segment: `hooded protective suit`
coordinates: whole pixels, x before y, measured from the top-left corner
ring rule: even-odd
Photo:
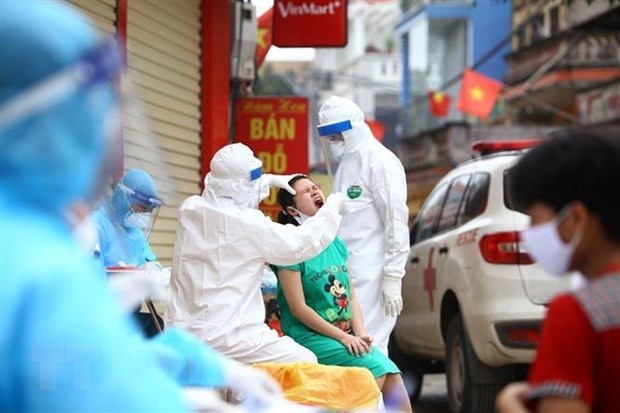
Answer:
[[[283,265],[288,265],[309,259],[324,250],[334,239],[341,219],[340,215],[341,197],[336,196],[328,200],[317,215],[300,227],[275,223],[256,209],[260,200],[268,194],[267,187],[260,176],[261,163],[247,146],[237,143],[221,148],[211,160],[211,172],[205,177],[205,190],[201,196],[193,196],[186,200],[181,207],[174,254],[171,282],[171,297],[165,316],[167,324],[178,326],[191,332],[223,354],[243,363],[316,361],[314,354],[287,337],[280,337],[264,324],[265,311],[260,288],[263,274],[263,266],[266,261]]]
[[[367,330],[374,338],[374,344],[386,354],[390,334],[396,322],[396,317],[402,309],[401,284],[409,251],[408,218],[406,178],[403,166],[396,156],[375,139],[364,120],[363,112],[354,102],[333,95],[322,106],[319,112],[319,136],[341,134],[344,139],[342,158],[335,175],[334,190],[345,194],[342,223],[339,233],[350,252],[351,273]]]
[[[94,197],[108,139],[104,134],[105,118],[117,107],[112,78],[121,68],[119,59],[113,48],[102,48],[94,29],[77,13],[61,2],[3,2],[0,36],[3,63],[0,67],[0,278],[0,411],[185,411],[186,407],[177,384],[158,367],[151,353],[143,351],[127,317],[121,310],[90,257],[78,245],[64,216],[72,205]]]
[[[156,260],[156,256],[148,244],[142,228],[131,225],[131,219],[137,215],[131,211],[132,204],[139,204],[152,208],[158,207],[162,203],[157,197],[157,189],[155,183],[149,174],[139,169],[134,169],[126,172],[114,189],[112,196],[98,208],[93,215],[99,235],[99,252],[103,265],[106,267],[122,265],[118,263],[133,264],[139,266]],[[140,198],[133,196],[128,189],[134,191]]]

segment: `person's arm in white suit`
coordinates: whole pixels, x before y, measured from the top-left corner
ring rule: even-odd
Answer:
[[[295,226],[290,224],[286,225],[272,222],[266,217],[266,223],[260,239],[260,246],[265,258],[269,263],[277,265],[292,265],[312,258],[322,252],[335,239],[342,218],[340,212],[344,199],[342,194],[333,194],[328,197],[326,202],[319,210],[316,215],[305,221],[303,225]]]
[[[384,225],[385,246],[383,272],[383,296],[386,315],[397,316],[402,309],[401,283],[405,273],[405,267],[409,252],[408,215],[406,178],[401,164],[396,160],[382,158],[378,156],[373,158],[371,178],[371,186],[373,190],[375,203]]]

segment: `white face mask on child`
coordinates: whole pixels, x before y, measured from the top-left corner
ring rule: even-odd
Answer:
[[[569,243],[564,243],[559,235],[558,228],[570,210],[565,207],[549,222],[531,227],[521,232],[521,238],[525,246],[527,251],[537,263],[541,267],[554,276],[562,276],[568,272],[573,253],[581,240],[581,234],[574,235]]]

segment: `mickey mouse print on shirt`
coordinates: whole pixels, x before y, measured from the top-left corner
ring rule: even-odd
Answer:
[[[349,308],[349,298],[346,286],[337,279],[333,273],[328,275],[327,282],[324,286],[325,292],[331,295],[334,308],[327,309],[326,314],[327,318],[331,321],[333,325],[346,332],[350,331],[350,321],[352,317],[352,314]]]
[[[339,308],[337,315],[340,316],[344,310],[346,311],[348,304],[348,295],[346,294],[347,290],[345,286],[338,281],[333,274],[330,274],[328,278],[328,283],[324,287],[325,291],[332,295],[335,307]]]

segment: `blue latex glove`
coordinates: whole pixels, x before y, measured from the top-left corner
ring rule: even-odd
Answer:
[[[159,364],[167,374],[179,384],[183,386],[212,387],[221,387],[225,385],[224,366],[226,362],[225,358],[189,333],[175,328],[169,328],[148,341],[149,347],[154,354]]]
[[[274,403],[283,399],[281,389],[278,383],[265,372],[226,358],[199,341],[189,333],[174,328],[166,330],[149,341],[161,368],[180,385],[196,387],[226,387],[236,391],[250,411],[262,409]]]

